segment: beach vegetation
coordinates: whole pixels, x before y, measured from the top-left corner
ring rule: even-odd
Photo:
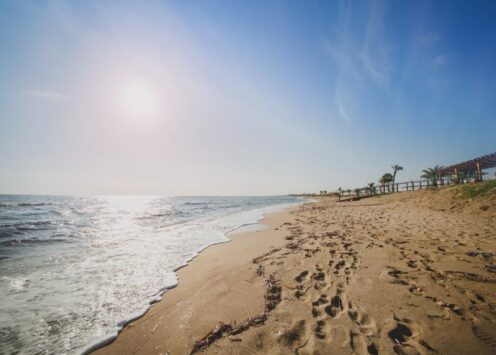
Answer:
[[[461,197],[470,198],[475,198],[483,196],[486,196],[493,193],[496,197],[496,180],[488,180],[477,183],[473,184],[467,184],[460,187]]]
[[[487,175],[487,172],[480,171],[480,177],[478,172],[474,170],[475,171],[461,171],[456,174],[454,174],[450,176],[450,180],[454,182],[455,184],[459,183],[468,182],[474,180],[476,181],[482,178],[482,176]]]
[[[391,173],[386,173],[384,174],[383,174],[379,181],[382,185],[384,185],[393,182],[394,177],[393,176]]]
[[[398,164],[396,164],[391,166],[393,170],[393,185],[395,184],[396,180],[396,178],[397,172],[403,170],[404,168]]]
[[[432,186],[436,187],[437,186],[437,182],[442,176],[441,171],[444,167],[440,165],[436,165],[433,167],[422,170],[422,173],[421,178],[428,180],[431,182]]]
[[[390,190],[390,184],[393,182],[394,178],[392,174],[390,173],[386,173],[382,175],[382,176],[379,180],[380,184],[387,187],[388,193]]]

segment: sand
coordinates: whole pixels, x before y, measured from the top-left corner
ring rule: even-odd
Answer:
[[[436,208],[425,203],[427,192],[406,192],[354,202],[338,203],[328,198],[267,216],[263,222],[270,226],[262,231],[231,235],[232,242],[210,247],[179,272],[179,286],[165,294],[162,301],[153,306],[146,315],[128,325],[113,343],[96,352],[100,354],[188,354],[195,352],[225,354],[353,354],[492,354],[496,353],[496,212],[492,207],[481,213],[460,209],[456,212],[440,208],[442,201],[436,202]]]

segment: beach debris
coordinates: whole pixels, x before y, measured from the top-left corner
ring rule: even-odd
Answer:
[[[338,232],[332,231],[334,232],[327,232],[326,231],[325,236],[330,237],[338,236]]]
[[[484,252],[474,251],[470,251],[465,254],[472,257],[480,256],[479,255],[483,257],[485,259],[492,259],[496,254],[496,253],[492,252]]]
[[[267,281],[268,290],[265,296],[265,307],[266,313],[267,313],[273,310],[277,305],[277,304],[281,302],[282,298],[281,299],[282,289],[280,285],[279,286],[279,281],[275,280],[274,276],[270,275],[269,279]]]
[[[481,275],[473,273],[458,271],[446,271],[446,275],[447,274],[454,277],[463,278],[470,281],[473,281],[481,283],[496,283],[496,279],[488,277]]]
[[[263,314],[254,317],[250,317],[238,325],[225,324],[221,322],[211,331],[201,339],[195,342],[190,354],[193,354],[206,349],[217,340],[234,335],[237,335],[245,331],[251,327],[255,327],[264,324],[267,319],[270,312],[280,303],[282,299],[281,295],[282,291],[279,280],[275,279],[274,275],[270,275],[266,280],[267,288],[265,299],[265,310]],[[231,341],[241,341],[241,338],[230,338]]]
[[[216,326],[213,330],[204,337],[195,343],[191,353],[192,354],[205,349],[214,342],[224,336],[224,333],[228,332],[232,330],[232,326],[227,324],[221,323],[220,324]]]
[[[294,250],[299,248],[297,247],[299,247],[297,243],[288,243],[287,245],[286,243],[286,248],[289,249]]]
[[[495,273],[496,273],[496,265],[492,264],[485,264],[484,270],[488,272]]]

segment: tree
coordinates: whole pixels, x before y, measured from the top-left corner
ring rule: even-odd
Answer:
[[[437,180],[441,178],[441,169],[443,169],[443,166],[439,165],[437,165],[432,168],[428,168],[421,171],[424,173],[420,177],[431,181],[433,187],[437,186]]]
[[[392,174],[388,173],[386,173],[380,178],[379,182],[383,185],[387,184],[392,182],[394,178]]]
[[[368,183],[368,186],[369,194],[375,194],[375,183],[371,182],[372,183]]]
[[[387,185],[389,192],[390,186],[389,184],[393,181],[394,178],[392,174],[390,173],[386,173],[380,178],[379,182],[380,182],[382,186]]]
[[[397,172],[403,170],[403,167],[398,164],[396,164],[391,166],[393,170],[393,192],[394,190],[394,185],[396,180],[396,176]]]

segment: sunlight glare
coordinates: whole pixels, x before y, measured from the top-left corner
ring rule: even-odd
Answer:
[[[130,80],[119,86],[117,92],[116,105],[120,116],[127,119],[135,121],[140,121],[157,119],[161,113],[162,103],[160,92],[157,87],[150,83],[143,80]]]

